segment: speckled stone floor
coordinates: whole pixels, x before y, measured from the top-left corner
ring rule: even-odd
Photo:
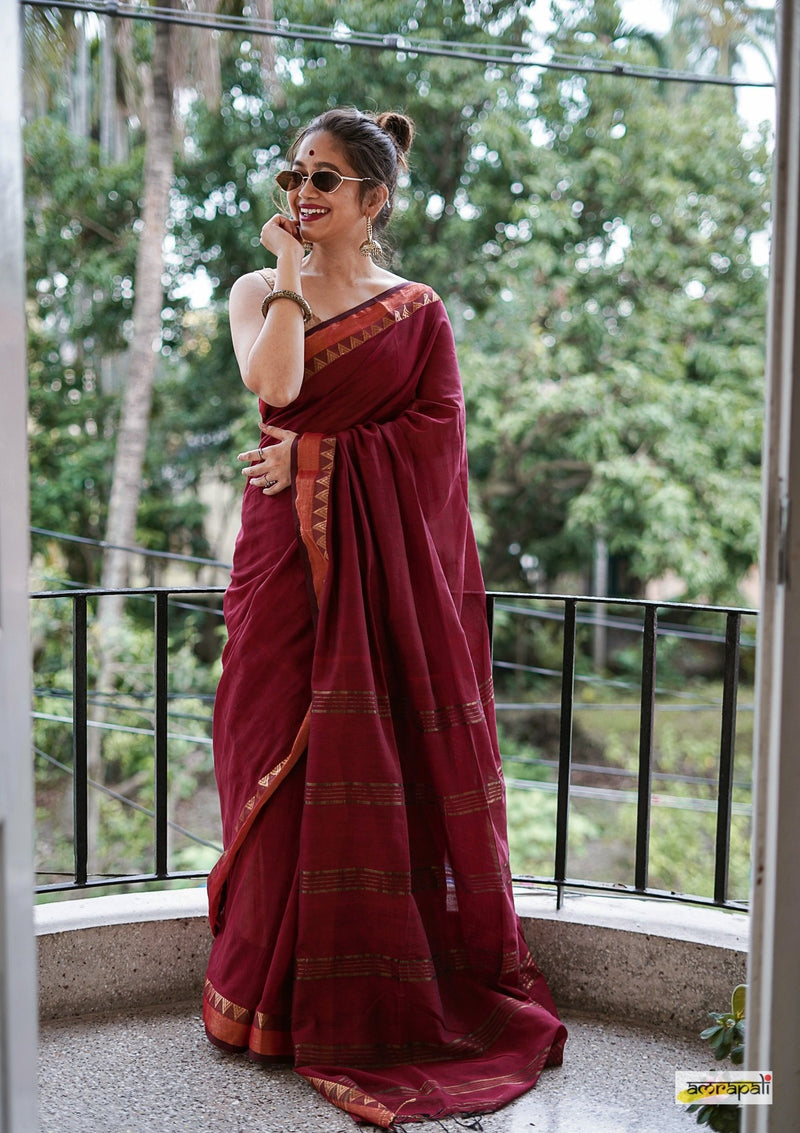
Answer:
[[[41,1133],[355,1133],[356,1127],[348,1117],[324,1101],[290,1069],[267,1069],[213,1049],[205,1039],[196,1003],[128,1014],[43,1024],[40,1043]],[[674,1103],[674,1070],[709,1067],[708,1051],[695,1039],[655,1033],[644,1028],[572,1015],[564,1015],[570,1034],[563,1067],[545,1070],[535,1089],[500,1112],[480,1118],[482,1133],[689,1133],[696,1127],[693,1117]],[[409,1133],[456,1133],[468,1125],[452,1120],[407,1126]]]

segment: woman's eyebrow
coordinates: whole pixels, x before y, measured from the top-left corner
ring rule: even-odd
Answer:
[[[314,163],[315,168],[321,169],[322,168],[330,169],[336,172],[341,172],[336,164],[322,161]],[[306,169],[305,163],[301,160],[297,160],[293,162],[293,168]]]

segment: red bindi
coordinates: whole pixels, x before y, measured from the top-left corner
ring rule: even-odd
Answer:
[[[312,149],[309,150],[309,155],[312,156],[314,155],[315,151]]]

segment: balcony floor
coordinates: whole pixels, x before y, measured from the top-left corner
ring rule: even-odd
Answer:
[[[40,1043],[41,1133],[353,1133],[356,1127],[348,1116],[329,1105],[289,1069],[264,1069],[244,1058],[225,1055],[206,1043],[197,1003],[138,1012],[44,1023]],[[699,1040],[564,1012],[570,1034],[563,1067],[545,1070],[536,1089],[500,1112],[479,1119],[485,1133],[691,1133],[694,1119],[673,1102],[675,1069],[700,1069],[714,1064]],[[466,1126],[453,1120],[407,1126],[423,1133],[457,1132]]]

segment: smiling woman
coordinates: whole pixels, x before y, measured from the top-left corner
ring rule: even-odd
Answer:
[[[521,934],[511,892],[503,782],[496,736],[484,588],[468,511],[463,397],[449,320],[437,295],[424,284],[407,281],[375,264],[372,229],[383,230],[391,213],[399,168],[411,143],[412,124],[400,114],[371,117],[340,109],[316,118],[300,136],[278,181],[287,194],[288,215],[275,216],[262,228],[262,243],[278,257],[274,272],[250,272],[233,287],[230,310],[234,345],[244,381],[260,398],[262,445],[241,455],[247,482],[225,613],[228,635],[214,717],[214,750],[226,850],[209,879],[210,920],[215,936],[203,999],[206,1032],[213,1043],[263,1061],[286,1059],[327,1098],[361,1121],[380,1125],[494,1110],[534,1085],[544,1065],[560,1063],[566,1033]]]
[[[276,181],[286,193],[288,215],[278,213],[262,228],[261,241],[279,260],[273,278],[254,271],[238,280],[232,289],[230,311],[234,345],[245,384],[269,405],[284,406],[298,395],[303,376],[303,342],[301,328],[290,302],[271,304],[269,319],[261,318],[266,284],[285,299],[302,294],[318,320],[323,322],[370,299],[402,280],[371,259],[378,249],[371,232],[383,230],[391,214],[398,173],[414,134],[410,120],[400,115],[387,115],[384,122],[346,111],[330,111],[312,122],[288,154],[292,168],[279,174]],[[367,124],[369,139],[361,138]]]

